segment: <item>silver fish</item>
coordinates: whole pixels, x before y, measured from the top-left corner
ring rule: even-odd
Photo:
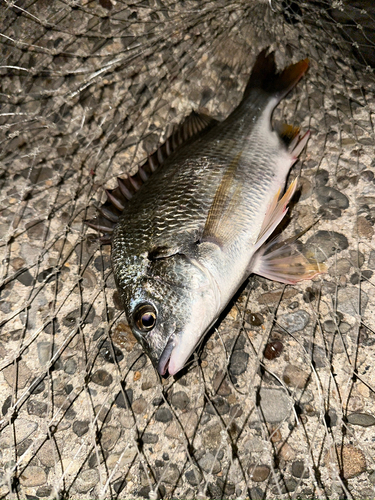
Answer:
[[[310,279],[325,270],[323,266],[305,258],[295,247],[294,241],[268,240],[283,218],[296,187],[295,180],[281,199],[280,194],[289,171],[308,141],[308,133],[301,138],[298,130],[287,126],[281,136],[271,126],[272,112],[280,101],[296,84],[309,67],[306,59],[277,73],[273,54],[266,49],[258,56],[241,102],[226,120],[220,123],[201,115],[193,114],[177,132],[141,167],[136,175],[120,181],[115,191],[107,191],[108,203],[100,209],[102,217],[90,225],[105,233],[104,241],[112,241],[112,265],[117,286],[132,331],[161,374],[175,374],[182,369],[203,335],[210,329],[242,283],[252,273],[285,283],[294,283],[303,279]]]

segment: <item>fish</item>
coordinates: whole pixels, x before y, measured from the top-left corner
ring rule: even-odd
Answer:
[[[309,66],[308,58],[293,64],[278,73],[274,53],[265,48],[257,57],[241,101],[231,114],[221,122],[194,111],[160,148],[131,176],[119,178],[117,188],[107,191],[107,201],[99,209],[99,216],[87,223],[93,228],[103,233],[102,242],[112,244],[111,259],[116,285],[130,326],[136,338],[150,358],[160,375],[174,375],[182,369],[203,337],[212,327],[240,287],[252,273],[283,283],[294,284],[301,280],[311,279],[326,270],[324,265],[306,257],[296,243],[298,238],[281,239],[272,236],[284,218],[297,186],[296,178],[282,194],[290,170],[309,139],[309,131],[301,136],[298,128],[286,125],[279,130],[272,128],[272,111],[305,74]]]

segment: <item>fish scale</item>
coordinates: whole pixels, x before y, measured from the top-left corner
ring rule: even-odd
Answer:
[[[271,117],[274,108],[299,80],[307,69],[307,61],[302,61],[285,69],[282,73],[277,73],[273,53],[268,54],[266,49],[258,56],[240,104],[226,120],[212,125],[211,129],[189,140],[174,151],[139,188],[128,202],[124,203],[124,209],[113,230],[112,245],[112,261],[115,279],[129,323],[135,335],[161,374],[174,374],[181,369],[206,331],[212,326],[241,284],[252,272],[287,283],[311,278],[325,269],[303,257],[291,241],[278,245],[265,243],[286,213],[287,205],[295,190],[295,181],[280,201],[279,194],[285,183],[288,172],[306,143],[308,135],[298,142],[297,129],[287,127],[288,135],[282,139],[271,127]]]

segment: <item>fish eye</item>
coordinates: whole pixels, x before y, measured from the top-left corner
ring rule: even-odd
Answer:
[[[135,324],[138,330],[145,333],[153,329],[156,323],[157,315],[156,309],[153,305],[149,304],[142,304],[136,308],[133,315]]]

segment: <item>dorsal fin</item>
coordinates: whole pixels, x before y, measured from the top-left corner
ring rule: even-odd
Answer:
[[[162,145],[139,167],[137,172],[131,176],[117,179],[118,183],[117,187],[112,190],[106,188],[107,201],[98,208],[99,215],[93,219],[85,221],[87,225],[104,234],[100,239],[104,244],[110,243],[111,235],[116,224],[126,204],[155,171],[159,168],[172,153],[178,148],[189,141],[194,140],[203,135],[219,122],[205,114],[193,111],[181,124],[174,129],[172,133]]]

